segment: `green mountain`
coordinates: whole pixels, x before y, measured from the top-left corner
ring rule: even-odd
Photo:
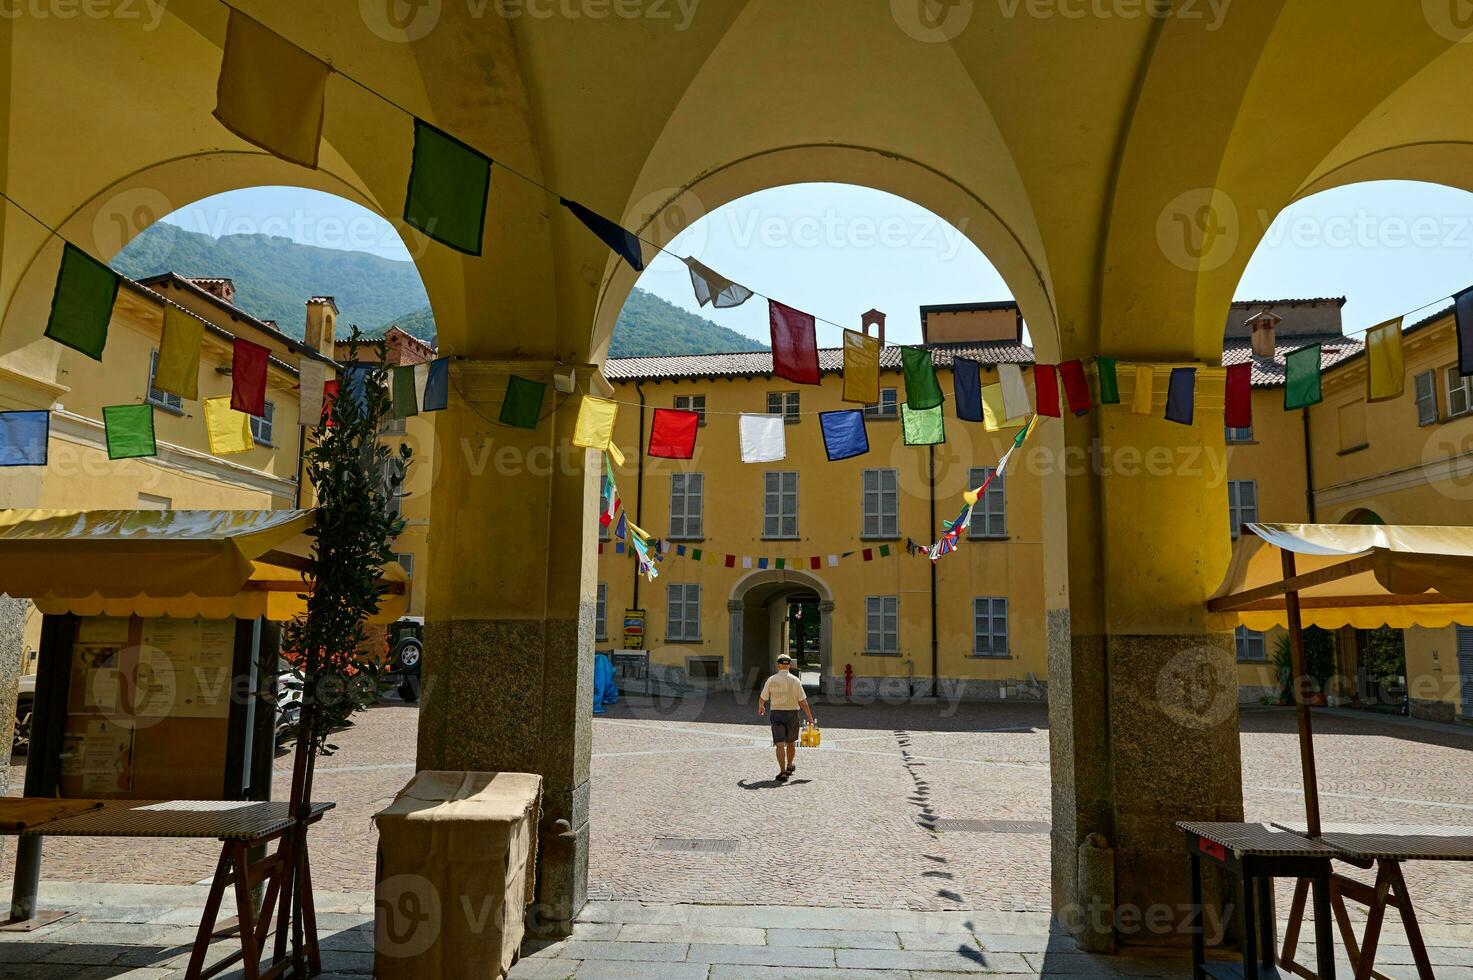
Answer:
[[[281,237],[262,235],[230,235],[217,238],[162,222],[149,227],[120,252],[111,263],[117,272],[136,280],[169,271],[188,277],[226,277],[235,281],[237,305],[259,318],[275,320],[287,334],[299,338],[304,334],[305,300],[312,295],[333,295],[341,314],[341,322],[359,324],[367,334],[380,334],[392,324],[421,339],[434,342],[436,329],[428,298],[413,264],[364,253],[302,245]],[[616,323],[610,349],[612,357],[760,351],[768,347],[638,288],[632,291]]]
[[[766,345],[683,309],[637,287],[630,294],[615,325],[609,351],[609,357],[622,357],[760,351],[769,349]]]
[[[134,280],[169,271],[188,277],[225,277],[235,281],[237,305],[259,318],[275,320],[288,335],[301,338],[305,323],[305,300],[312,295],[333,295],[344,324],[358,324],[368,331],[425,308],[429,300],[414,265],[365,253],[298,244],[286,238],[259,234],[213,237],[159,221],[144,231],[113,258],[112,268]]]

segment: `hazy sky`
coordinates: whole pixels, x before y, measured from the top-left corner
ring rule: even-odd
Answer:
[[[877,191],[845,185],[807,184],[770,190],[717,209],[682,233],[670,247],[692,255],[729,277],[821,318],[857,325],[858,314],[873,307],[888,313],[887,340],[918,342],[920,305],[1005,299],[1011,294],[986,258],[953,226],[907,201]],[[1405,182],[1377,182],[1326,192],[1290,208],[1272,222],[1235,295],[1242,299],[1346,295],[1345,328],[1357,331],[1473,284],[1473,194],[1438,186]],[[306,244],[360,250],[407,261],[409,254],[391,226],[360,206],[319,192],[273,186],[235,192],[196,202],[165,219],[186,228],[215,235],[249,232],[281,235]],[[766,305],[756,299],[734,310],[698,311],[685,267],[672,257],[658,256],[642,276],[639,286],[763,342],[768,336]],[[839,329],[819,324],[820,345],[838,345]],[[1239,215],[1245,236],[1263,225],[1262,216]]]

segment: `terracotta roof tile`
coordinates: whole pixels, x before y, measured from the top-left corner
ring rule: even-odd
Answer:
[[[1248,340],[1230,340],[1225,343],[1222,360],[1224,366],[1246,363],[1253,363],[1252,384],[1255,388],[1271,388],[1284,386],[1285,380],[1284,358],[1287,354],[1314,343],[1322,344],[1321,357],[1322,370],[1328,369],[1360,353],[1364,347],[1363,340],[1336,335],[1328,335],[1321,337],[1294,337],[1294,344],[1282,344],[1277,347],[1273,359],[1254,356]]]

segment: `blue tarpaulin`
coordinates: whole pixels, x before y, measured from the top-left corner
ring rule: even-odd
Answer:
[[[595,714],[604,713],[604,705],[617,703],[617,691],[615,683],[615,672],[610,657],[603,653],[596,653],[595,658],[593,710]]]

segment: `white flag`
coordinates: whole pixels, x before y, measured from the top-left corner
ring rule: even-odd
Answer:
[[[325,375],[326,363],[303,355],[299,364],[300,393],[299,400],[299,424],[311,427],[317,426],[322,418],[325,383]]]
[[[745,569],[751,569],[753,566],[753,562],[752,558],[748,556],[744,556],[742,560],[742,567]]]
[[[695,259],[688,257],[684,260],[688,266],[695,296],[700,306],[704,306],[709,303],[719,309],[739,306],[753,295],[753,291],[718,274]]]
[[[831,554],[827,556],[827,564],[831,567],[836,567],[839,562],[839,556],[837,555]]]
[[[413,371],[416,405],[425,406],[425,392],[429,376],[430,362],[421,362],[413,365]]]
[[[1023,417],[1032,412],[1030,399],[1019,365],[1004,362],[998,366],[1004,408],[1007,420]]]
[[[779,415],[741,414],[739,418],[739,428],[741,459],[744,463],[772,462],[785,459],[785,419]]]

